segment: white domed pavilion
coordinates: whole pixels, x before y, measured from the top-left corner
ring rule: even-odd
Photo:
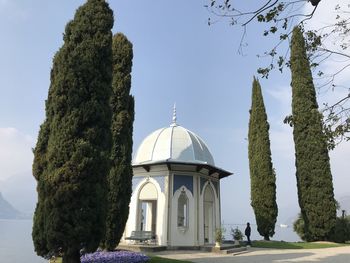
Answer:
[[[174,108],[173,123],[168,127],[162,128],[153,132],[144,139],[137,151],[133,161],[133,190],[128,221],[125,230],[124,237],[130,237],[133,231],[152,231],[156,237],[157,245],[170,247],[197,246],[215,243],[215,229],[220,227],[220,179],[232,174],[215,166],[214,159],[206,144],[199,136],[176,123],[176,112]]]

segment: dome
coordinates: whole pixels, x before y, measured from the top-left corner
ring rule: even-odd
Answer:
[[[176,124],[176,118],[170,126],[156,130],[145,138],[142,142],[137,151],[133,163],[135,165],[146,163],[150,163],[162,161],[172,161],[193,163],[214,165],[214,160],[206,144],[198,135]]]

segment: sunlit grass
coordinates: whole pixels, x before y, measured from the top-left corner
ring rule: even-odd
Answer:
[[[186,261],[170,259],[154,256],[150,256],[151,260],[150,259],[149,263],[190,263],[190,261]]]
[[[273,241],[253,241],[252,243],[252,247],[266,248],[287,249],[312,249],[331,248],[336,247],[349,246],[349,244],[328,243],[324,242],[293,242]]]

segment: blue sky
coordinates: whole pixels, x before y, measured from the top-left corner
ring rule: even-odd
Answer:
[[[132,90],[136,103],[136,117],[134,127],[134,146],[138,146],[144,137],[156,129],[169,125],[171,121],[173,105],[176,101],[178,123],[202,137],[213,154],[217,166],[233,172],[234,175],[222,181],[222,219],[227,223],[242,223],[255,220],[250,205],[250,188],[247,152],[247,132],[251,94],[251,83],[257,67],[264,65],[264,61],[257,58],[255,54],[262,53],[272,43],[262,36],[261,29],[254,25],[250,26],[247,37],[249,44],[243,56],[237,52],[241,34],[240,29],[228,25],[227,21],[220,21],[209,27],[207,23],[208,11],[203,7],[206,1],[175,1],[153,0],[111,1],[110,5],[115,14],[115,24],[113,32],[123,32],[133,44],[134,50],[132,81]],[[0,30],[2,37],[0,47],[0,180],[24,172],[30,172],[32,159],[31,149],[35,144],[39,127],[44,118],[44,103],[47,96],[52,58],[62,44],[62,36],[66,23],[72,18],[77,7],[85,1],[79,0],[74,1],[68,0],[53,1],[41,0],[0,0]],[[294,161],[294,148],[291,128],[283,123],[284,117],[291,112],[290,105],[290,74],[273,73],[268,80],[262,79],[261,83],[271,129],[270,134],[273,161],[277,176],[277,199],[281,215],[287,215],[292,211],[298,211],[296,189]],[[347,158],[350,152],[349,144],[345,143],[331,153],[335,192],[337,196],[350,195],[349,185],[350,181],[347,174],[350,168]],[[320,18],[330,9],[320,10]],[[332,94],[320,99],[330,99]],[[314,24],[322,20],[316,17]]]

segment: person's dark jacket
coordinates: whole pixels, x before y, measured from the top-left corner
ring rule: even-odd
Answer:
[[[247,226],[245,230],[245,234],[246,236],[250,236],[251,234],[251,230],[250,226]]]

